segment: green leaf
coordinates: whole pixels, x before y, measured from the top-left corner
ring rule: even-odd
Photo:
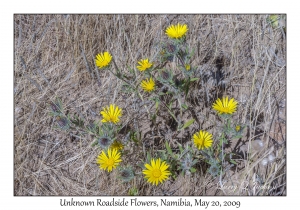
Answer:
[[[128,195],[131,196],[137,196],[138,194],[138,189],[134,187],[133,187],[129,189]]]
[[[184,85],[186,87],[184,88],[185,92],[185,98],[187,96],[189,91],[190,82],[188,79]]]
[[[177,120],[174,114],[168,109],[169,114],[173,117],[176,122]]]
[[[184,124],[182,128],[179,130],[182,130],[188,127],[192,124],[194,124],[192,123],[196,120],[194,119],[192,119],[190,120]]]
[[[190,57],[194,57],[193,56],[195,53],[195,49],[192,49],[192,52],[190,53]]]
[[[157,110],[160,102],[157,100],[155,104],[155,106],[156,110]]]
[[[231,159],[230,158],[230,162],[236,165],[237,165],[237,162]]]
[[[129,135],[130,140],[131,140],[137,144],[138,144],[138,132],[136,132],[130,131],[130,137]]]
[[[190,81],[191,82],[199,80],[199,78],[191,78]]]
[[[84,126],[84,121],[77,116],[75,114],[73,119],[71,119],[71,122],[77,126],[82,127]]]
[[[166,148],[169,154],[173,157],[173,153],[167,141],[165,142]]]
[[[151,161],[151,156],[149,150],[147,153],[147,162],[150,163]]]
[[[130,73],[134,73],[134,70],[132,68],[128,67]]]
[[[168,106],[168,107],[171,111],[172,103],[173,103],[172,100]]]
[[[192,165],[194,165],[199,162],[196,158],[195,160],[192,161]]]
[[[182,153],[184,151],[182,146],[179,144],[178,144],[180,152]]]
[[[237,135],[232,138],[237,139],[244,137],[241,135]]]
[[[191,173],[193,173],[197,171],[195,168],[191,167],[190,169]]]
[[[97,145],[98,143],[98,141],[96,140],[90,145],[93,147]]]
[[[140,162],[136,164],[137,166],[143,169],[145,168],[144,163]]]
[[[156,116],[158,115],[154,114],[152,116],[151,114],[151,119],[154,123],[156,120]]]
[[[167,159],[166,152],[165,150],[158,150],[159,154],[159,156],[163,162],[164,161]]]
[[[188,109],[188,106],[185,104],[180,105],[183,107],[181,108]]]

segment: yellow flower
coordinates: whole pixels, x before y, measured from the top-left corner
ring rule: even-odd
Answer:
[[[211,147],[212,145],[213,140],[212,139],[212,134],[211,134],[208,132],[200,130],[200,131],[195,133],[192,138],[193,138],[193,139],[195,145],[199,150]]]
[[[111,104],[108,108],[108,106],[103,108],[103,111],[99,112],[101,113],[103,118],[102,121],[103,122],[111,122],[115,124],[119,122],[120,121],[119,117],[123,116],[122,115],[121,111],[123,110],[117,106],[116,106],[113,104]]]
[[[146,79],[141,82],[141,87],[145,90],[143,91],[147,91],[149,92],[153,91],[155,87],[155,83],[153,79],[152,78],[148,79],[148,78]]]
[[[188,63],[187,65],[186,63],[185,68],[188,72],[189,71],[191,67]]]
[[[169,166],[165,161],[163,162],[161,162],[160,158],[156,160],[154,159],[151,160],[151,165],[147,164],[145,164],[146,169],[144,170],[143,171],[143,175],[144,173],[146,179],[149,179],[146,181],[154,185],[158,185],[159,181],[161,183],[166,180],[171,173],[167,170]]]
[[[105,53],[101,53],[97,55],[96,56],[95,60],[96,66],[100,68],[100,69],[104,67],[108,66],[112,59],[112,56],[107,52],[103,52]]]
[[[149,68],[154,64],[148,61],[150,60],[146,59],[142,60],[144,59],[141,60],[137,63],[140,65],[136,67],[141,71],[144,71]]]
[[[114,149],[121,150],[124,148],[123,144],[119,141],[115,140],[110,147],[110,149]]]
[[[240,131],[240,127],[241,128],[238,124],[235,128],[235,129],[237,132]]]
[[[237,101],[233,98],[229,100],[228,97],[223,97],[221,101],[221,99],[217,99],[215,103],[213,104],[212,108],[218,112],[220,114],[232,114],[236,111],[237,105]]]
[[[119,150],[113,149],[114,150],[108,149],[107,153],[108,155],[108,157],[104,151],[97,157],[97,164],[99,164],[99,168],[102,169],[107,170],[108,172],[112,171],[112,169],[117,167],[122,160],[121,159],[121,154],[117,151]]]
[[[173,25],[169,26],[166,30],[166,35],[167,33],[168,37],[177,39],[183,37],[186,33],[188,30],[188,28],[186,24],[181,25],[179,22],[177,25]]]

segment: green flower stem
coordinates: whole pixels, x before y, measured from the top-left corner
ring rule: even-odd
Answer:
[[[222,134],[220,141],[220,144],[222,156],[221,165],[220,170],[220,174],[219,181],[221,185],[222,183],[222,171],[223,167],[221,166],[223,166],[223,162],[224,152],[223,144],[225,137],[225,135],[223,131]]]
[[[117,74],[120,74],[119,68],[118,67],[113,57],[112,60],[117,71]]]
[[[155,94],[159,100],[167,109],[170,114],[178,124],[179,126],[179,123],[175,116],[169,108],[163,101],[159,99],[159,95],[155,93]]]
[[[119,75],[121,74],[117,74],[113,73],[110,69],[108,69],[113,75],[121,80],[130,86],[135,90],[136,88],[131,84],[125,80],[121,77]]]
[[[182,59],[181,56],[177,55],[177,57],[181,63],[184,68],[185,66],[185,64]]]
[[[227,120],[227,124],[226,122],[227,126],[227,130],[228,132],[231,128],[231,121],[229,117]]]

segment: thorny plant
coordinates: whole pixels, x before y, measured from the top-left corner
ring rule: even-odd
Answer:
[[[136,136],[140,131],[130,131],[124,140],[120,140],[119,133],[122,127],[122,120],[123,110],[113,103],[104,108],[100,113],[103,119],[101,121],[87,122],[76,116],[67,116],[64,112],[61,100],[57,98],[55,101],[50,103],[51,115],[56,118],[57,128],[67,131],[68,130],[75,129],[85,135],[90,135],[96,140],[90,145],[97,146],[102,150],[97,159],[100,168],[109,172],[118,167],[118,178],[125,182],[130,182],[136,176],[143,174],[146,181],[154,185],[162,183],[171,176],[175,179],[181,173],[188,175],[197,171],[199,163],[206,164],[207,168],[206,171],[215,177],[219,176],[221,180],[226,171],[233,164],[237,164],[234,160],[234,154],[225,150],[225,146],[232,138],[241,138],[245,126],[232,122],[232,114],[236,111],[237,103],[233,98],[229,100],[227,96],[219,99],[213,104],[212,108],[217,111],[224,125],[220,134],[212,134],[204,130],[195,133],[190,141],[183,145],[177,142],[176,146],[171,148],[170,144],[166,138],[164,148],[165,149],[157,150],[153,158],[148,150],[146,159],[143,163],[133,166],[123,162],[122,156],[126,154],[122,151],[128,144],[128,139],[137,144],[142,140]],[[196,67],[192,65],[193,50],[188,47],[186,43],[186,34],[188,30],[187,25],[178,23],[177,25],[172,25],[167,28],[165,32],[169,39],[160,44],[160,53],[154,58],[143,58],[137,62],[136,68],[128,68],[129,73],[122,72],[109,52],[100,53],[96,56],[95,65],[102,71],[108,71],[123,82],[123,86],[122,90],[133,94],[138,98],[143,101],[147,98],[155,102],[155,112],[151,113],[149,108],[144,104],[150,121],[155,122],[159,111],[159,106],[163,107],[167,110],[169,115],[177,122],[177,131],[183,131],[194,123],[195,119],[190,119],[182,123],[183,114],[188,110],[188,94],[192,84],[201,78],[195,77],[195,73]],[[128,195],[135,195],[139,193],[135,188],[131,188]],[[174,111],[174,106],[181,111],[177,118]],[[135,171],[136,166],[142,167],[142,173]],[[179,75],[174,73],[180,71]],[[139,72],[137,75],[137,68]]]

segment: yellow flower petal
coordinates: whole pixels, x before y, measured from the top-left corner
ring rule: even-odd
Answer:
[[[109,107],[105,107],[102,109],[104,110],[99,113],[103,116],[101,117],[103,117],[102,122],[111,122],[115,124],[119,122],[121,120],[118,118],[122,116],[121,111],[123,110],[121,109],[117,106],[116,106],[113,104],[112,103]]]
[[[173,25],[169,26],[166,30],[166,34],[167,34],[169,38],[177,39],[183,37],[186,33],[188,30],[188,28],[186,24],[181,25],[179,22],[177,25]]]
[[[96,66],[100,68],[100,69],[105,67],[108,66],[112,59],[112,56],[107,52],[103,52],[105,53],[101,53],[97,55],[96,56],[95,60]]]
[[[146,59],[143,59],[138,62],[139,66],[136,67],[141,71],[144,71],[151,67],[151,66],[154,64],[148,61],[150,60]]]
[[[120,153],[115,149],[111,150],[112,149],[108,149],[107,154],[108,154],[108,158],[106,155],[104,151],[97,157],[97,164],[99,164],[99,168],[102,169],[107,170],[108,172],[112,171],[112,169],[117,167],[121,161],[122,161],[120,157]]]
[[[233,98],[229,100],[229,98],[227,97],[223,97],[221,101],[221,99],[217,99],[216,101],[212,106],[212,108],[218,112],[220,114],[232,114],[236,111],[238,102]]]
[[[193,141],[196,147],[200,150],[205,149],[211,147],[213,142],[212,138],[212,134],[211,134],[208,132],[200,130],[200,131],[195,133],[192,138]]]
[[[162,162],[160,158],[158,159],[152,159],[150,164],[145,164],[146,169],[144,171],[143,169],[143,174],[145,174],[145,178],[148,180],[146,181],[154,185],[158,185],[159,183],[163,183],[168,177],[171,173],[169,172],[171,171],[165,170],[170,166],[164,162]]]
[[[149,80],[148,78],[144,80],[141,82],[141,86],[144,91],[149,92],[153,91],[155,88],[155,83],[153,79],[152,80],[152,76]]]

